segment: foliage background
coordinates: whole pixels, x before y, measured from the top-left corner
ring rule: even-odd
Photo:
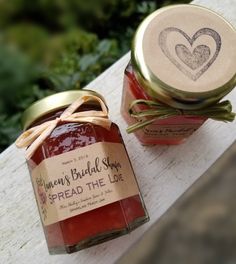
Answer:
[[[82,88],[129,50],[133,35],[139,23],[150,13],[162,6],[174,3],[187,3],[189,0],[158,0],[85,0],[53,0],[0,0],[0,152],[13,142],[20,133],[20,123],[21,113],[33,102],[47,95],[65,90]]]

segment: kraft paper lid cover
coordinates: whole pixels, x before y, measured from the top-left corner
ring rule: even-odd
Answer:
[[[135,73],[138,80],[142,85],[148,94],[174,107],[186,109],[195,109],[202,108],[219,100],[233,89],[236,83],[236,33],[234,28],[223,18],[218,14],[208,9],[194,5],[175,5],[160,9],[148,16],[141,24],[136,33],[131,54]]]

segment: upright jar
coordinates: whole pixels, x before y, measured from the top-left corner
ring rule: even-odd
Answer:
[[[142,224],[149,219],[120,133],[117,125],[112,122],[109,129],[103,127],[92,121],[75,122],[59,121],[57,125],[38,147],[27,162],[29,169],[37,203],[50,254],[65,253],[71,253],[128,233]],[[26,110],[23,116],[24,129],[33,128],[41,124],[48,124],[45,122],[59,118],[64,110],[77,99],[84,96],[103,99],[100,94],[87,90],[80,91],[68,91],[52,95],[36,102]],[[93,115],[94,111],[101,111],[99,100],[90,100],[78,108],[75,112],[80,113],[87,111]]]
[[[142,144],[177,144],[181,143],[203,124],[210,117],[217,120],[222,119],[214,108],[221,99],[232,90],[236,83],[236,36],[235,31],[231,25],[219,15],[208,9],[194,5],[173,5],[158,10],[147,17],[140,25],[135,35],[131,52],[131,60],[125,70],[121,111],[122,115],[129,125],[128,132],[134,132]],[[229,112],[231,117],[224,121],[232,121],[234,116]]]

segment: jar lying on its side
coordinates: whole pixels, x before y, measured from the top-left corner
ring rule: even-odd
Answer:
[[[235,47],[236,37],[235,29],[219,15],[206,8],[194,5],[173,5],[158,10],[147,17],[138,28],[135,35],[131,52],[131,60],[125,70],[124,79],[121,113],[129,126],[127,130],[128,133],[134,132],[141,143],[145,145],[160,144],[181,144],[209,118],[222,121],[234,121],[234,115],[229,101],[219,102],[223,97],[233,89],[236,84],[236,45]]]
[[[33,129],[46,124],[61,117],[64,110],[74,101],[78,98],[93,98],[80,106],[76,111],[80,116],[75,118],[88,118],[88,121],[72,120],[66,121],[66,119],[58,121],[56,126],[36,149],[27,162],[31,175],[32,182],[50,254],[65,253],[71,253],[128,233],[142,224],[149,219],[119,130],[116,124],[110,123],[110,128],[104,127],[107,123],[98,115],[97,119],[87,117],[86,113],[93,115],[102,109],[97,99],[104,101],[99,94],[88,90],[82,91],[69,91],[56,94],[45,98],[37,102],[27,109],[23,116],[24,129]],[[108,118],[105,113],[104,119]]]

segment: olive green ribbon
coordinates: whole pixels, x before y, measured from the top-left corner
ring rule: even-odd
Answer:
[[[139,99],[140,100],[135,100],[130,104],[129,109],[129,115],[137,119],[146,117],[149,119],[141,120],[134,124],[128,127],[126,130],[129,133],[131,133],[146,126],[151,124],[157,120],[164,119],[170,117],[183,115],[210,118],[218,121],[231,122],[234,120],[236,114],[232,110],[232,105],[228,100],[220,102],[203,109],[193,110],[185,110],[177,109],[165,104],[156,101]],[[148,109],[141,110],[137,111],[133,108],[138,105],[148,106]]]

